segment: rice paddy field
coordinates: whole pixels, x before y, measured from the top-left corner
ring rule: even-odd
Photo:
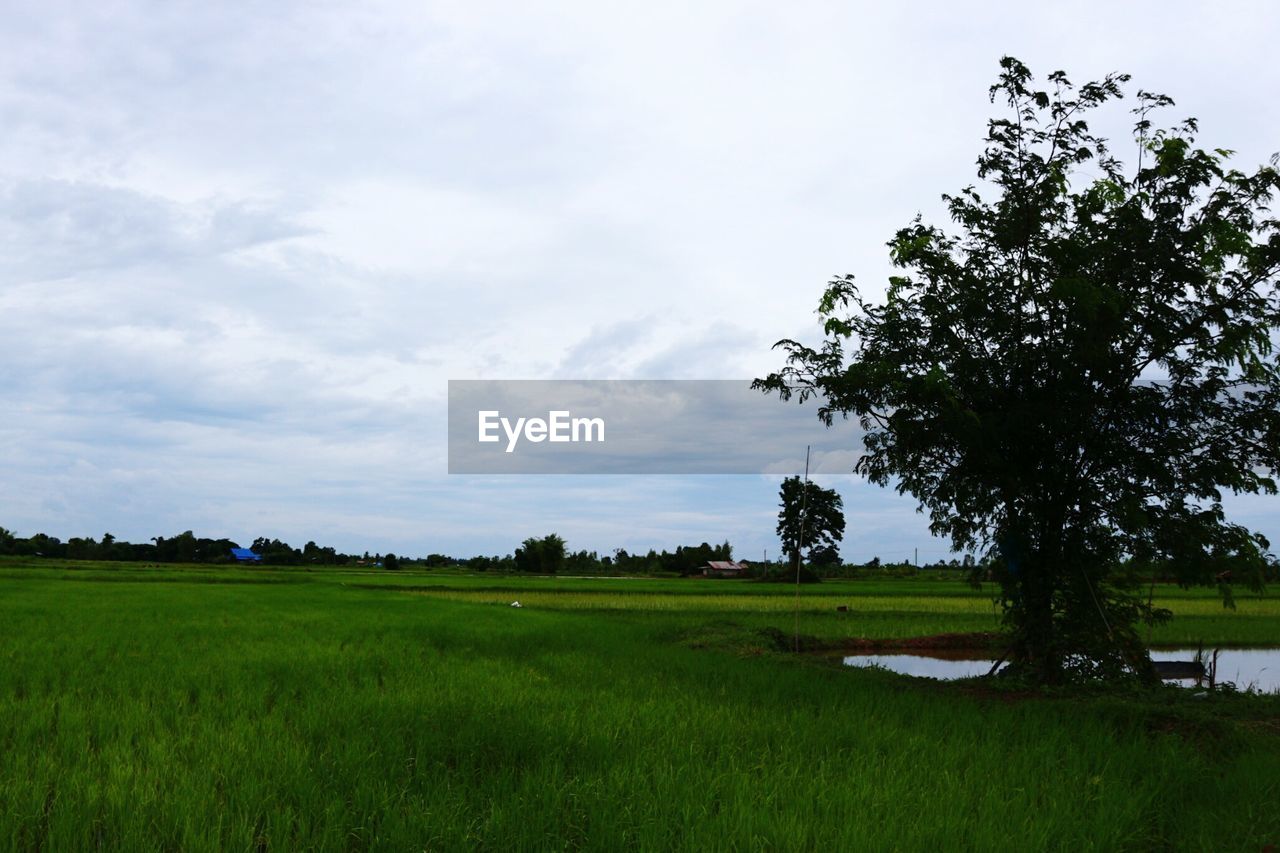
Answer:
[[[0,849],[27,850],[1258,850],[1280,842],[1280,698],[1181,689],[1017,693],[966,683],[947,684],[840,666],[834,658],[780,652],[768,637],[795,629],[829,643],[994,629],[990,593],[945,580],[843,581],[803,588],[696,579],[560,579],[432,573],[311,572],[0,561]],[[1178,615],[1153,635],[1155,643],[1280,644],[1280,597],[1241,595],[1233,613],[1209,592],[1161,589],[1157,596]]]

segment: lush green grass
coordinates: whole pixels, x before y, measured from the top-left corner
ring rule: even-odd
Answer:
[[[512,599],[537,608],[666,613],[670,620],[692,628],[708,620],[732,619],[745,627],[796,630],[834,645],[848,639],[897,639],[937,634],[993,631],[999,626],[998,612],[993,603],[993,587],[975,589],[955,576],[837,581],[803,587],[798,599],[787,585],[692,578],[569,578],[362,570],[326,570],[149,566],[136,564],[0,559],[0,580],[45,577],[87,581],[314,583],[396,587],[450,600],[508,604]],[[1235,610],[1225,609],[1216,590],[1158,586],[1156,602],[1174,611],[1174,620],[1149,632],[1150,643],[1161,645],[1268,645],[1280,643],[1280,594],[1237,591]]]
[[[1280,839],[1280,737],[1275,700],[1224,695],[1192,700],[1171,689],[1125,697],[997,696],[784,655],[747,653],[753,627],[791,625],[793,600],[787,588],[719,581],[582,580],[166,569],[123,571],[107,566],[36,568],[0,564],[0,845],[16,849],[772,849],[1256,849]],[[820,585],[801,594],[802,619],[830,636],[966,630],[992,617],[989,597],[961,587],[908,581]],[[1211,599],[1169,596],[1205,628],[1232,618],[1258,621],[1251,633],[1280,632],[1268,598],[1253,612],[1222,616]],[[727,648],[697,648],[690,638],[726,637]]]
[[[522,605],[548,609],[665,612],[686,622],[731,618],[745,626],[794,629],[798,619],[800,632],[835,643],[843,639],[893,639],[945,633],[992,631],[999,627],[999,612],[993,601],[994,587],[977,589],[956,578],[833,581],[802,587],[798,597],[790,586],[739,581],[696,579],[578,579],[444,576],[384,576],[348,582],[394,586],[446,600],[504,604],[518,599]],[[1225,609],[1217,590],[1158,586],[1155,601],[1175,613],[1173,620],[1149,633],[1153,644],[1260,645],[1280,644],[1280,596],[1238,591],[1234,609]]]

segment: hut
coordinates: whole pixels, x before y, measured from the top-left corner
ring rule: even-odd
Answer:
[[[710,561],[702,567],[702,575],[706,577],[733,578],[745,576],[748,566],[745,562],[728,560],[730,561]]]

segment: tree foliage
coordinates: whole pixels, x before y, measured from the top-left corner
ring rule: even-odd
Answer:
[[[1267,207],[1280,184],[1275,161],[1248,173],[1229,166],[1232,151],[1195,147],[1196,121],[1156,130],[1151,116],[1173,100],[1139,90],[1133,111],[1136,162],[1126,168],[1088,124],[1089,113],[1121,98],[1129,76],[1116,73],[1077,88],[1059,71],[1040,89],[1024,64],[1006,56],[990,98],[1009,112],[989,122],[985,148],[977,162],[979,183],[943,197],[955,228],[949,232],[916,219],[888,243],[895,267],[883,301],[865,297],[849,275],[831,281],[818,307],[826,338],[818,348],[781,340],[788,364],[756,385],[788,397],[818,397],[821,418],[856,417],[865,430],[865,452],[855,468],[871,481],[916,496],[935,534],[949,537],[957,550],[985,549],[994,560],[1015,662],[1039,680],[1147,670],[1149,661],[1135,624],[1162,616],[1133,585],[1142,568],[1171,572],[1184,584],[1227,578],[1258,583],[1273,562],[1266,539],[1225,518],[1223,493],[1273,493],[1280,460],[1280,370],[1275,356],[1280,319],[1280,228]]]
[[[822,488],[811,481],[806,482],[795,476],[784,479],[780,488],[780,508],[776,531],[781,540],[783,550],[793,567],[800,558],[802,550],[807,549],[812,562],[827,565],[839,562],[838,546],[843,537],[845,522],[841,497],[835,490]]]
[[[522,572],[546,574],[555,574],[563,569],[566,561],[565,539],[553,533],[540,539],[536,538],[527,538],[513,554],[516,570]]]
[[[459,566],[478,571],[555,573],[562,570],[577,574],[695,574],[710,560],[731,560],[733,555],[731,543],[679,546],[674,549],[631,554],[620,548],[611,556],[585,550],[567,553],[563,539],[556,536],[528,540],[520,547],[521,560],[519,568],[514,555],[478,555],[463,558],[433,552],[420,559],[389,554],[379,558],[385,567],[427,569]],[[100,542],[90,537],[73,537],[67,541],[42,533],[23,538],[0,526],[0,556],[40,556],[50,558],[144,562],[236,564],[230,552],[238,544],[228,539],[197,538],[190,531],[171,537],[153,537],[150,542],[132,543],[104,534]],[[331,546],[321,546],[311,540],[300,550],[278,539],[259,537],[251,541],[251,549],[261,557],[263,565],[284,566],[328,566],[365,565],[379,560],[377,556],[343,553]]]

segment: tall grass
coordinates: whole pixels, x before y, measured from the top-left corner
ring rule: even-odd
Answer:
[[[797,596],[782,586],[732,581],[657,581],[645,583],[595,582],[589,585],[506,579],[501,586],[487,580],[473,585],[455,579],[439,584],[401,584],[397,578],[386,586],[440,599],[504,605],[518,599],[523,606],[554,610],[594,610],[641,614],[666,614],[686,622],[730,618],[747,627],[795,630],[797,610],[800,632],[832,642],[848,639],[897,639],[935,634],[995,631],[1001,623],[992,589],[974,589],[960,582],[912,581],[835,582],[806,588]],[[1172,611],[1175,618],[1149,632],[1154,644],[1269,645],[1280,643],[1280,596],[1237,595],[1234,609],[1226,609],[1214,590],[1184,590],[1163,585],[1155,603]]]
[[[1040,700],[1011,703],[919,686],[885,673],[850,671],[774,656],[742,657],[669,642],[703,610],[607,609],[535,602],[521,609],[440,596],[406,595],[323,582],[291,584],[109,583],[30,578],[0,581],[0,845],[12,849],[564,849],[1146,849],[1184,846],[1253,849],[1280,836],[1280,816],[1261,805],[1276,800],[1276,736],[1222,736],[1212,746],[1152,728],[1147,715],[1109,705]]]

